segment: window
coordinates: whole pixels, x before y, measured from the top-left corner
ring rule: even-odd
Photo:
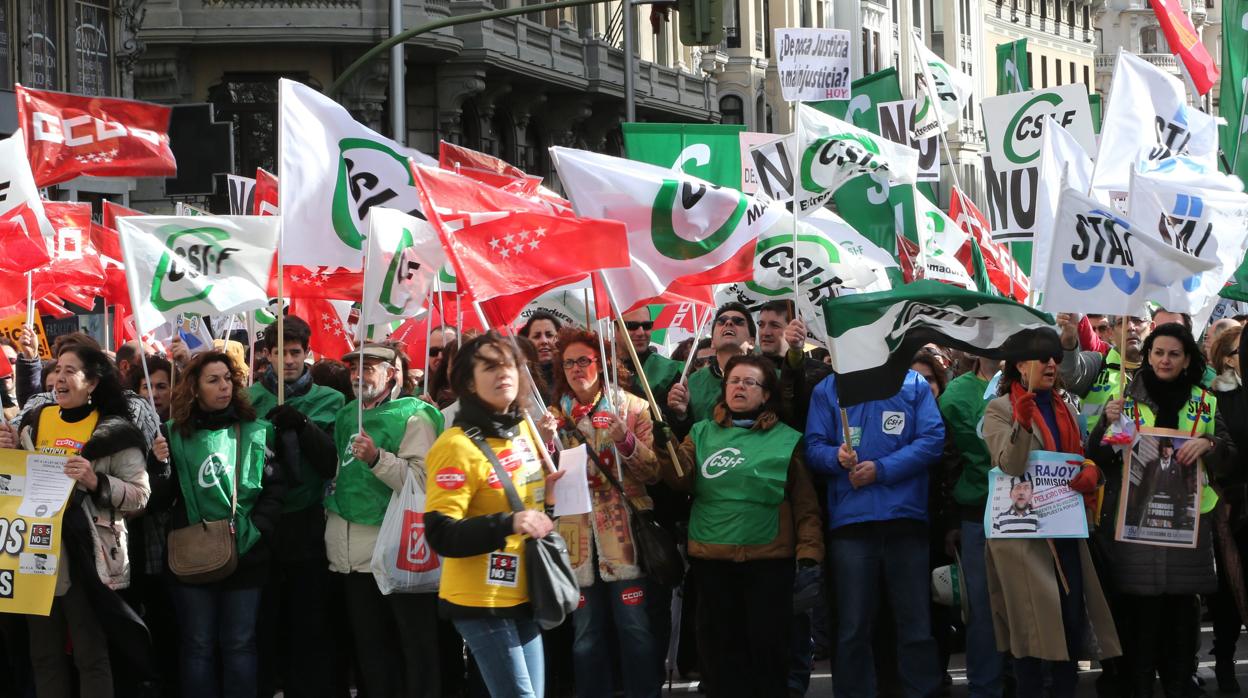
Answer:
[[[87,95],[98,96],[111,94],[113,77],[112,68],[111,13],[108,0],[75,0],[72,5],[73,52],[69,54],[69,88],[71,92]]]
[[[1032,55],[1032,51],[1028,50],[1027,53],[1028,85],[1033,86],[1035,85],[1034,74],[1034,68],[1035,62]]]
[[[1089,13],[1090,15],[1089,7],[1085,5],[1082,9],[1082,27],[1085,31],[1090,28]]]
[[[1084,85],[1091,89],[1092,85],[1090,81],[1090,70],[1088,66],[1084,65],[1082,70],[1083,80]]]
[[[0,88],[11,88],[13,84],[13,77],[11,69],[13,57],[11,52],[10,37],[10,30],[11,26],[8,8],[5,3],[0,2]]]
[[[876,72],[872,59],[873,55],[872,40],[872,31],[865,27],[861,30],[862,34],[862,41],[861,48],[863,59],[863,71],[864,75]]]
[[[1041,57],[1041,88],[1048,88],[1048,70],[1047,72],[1048,65],[1047,56],[1043,55]]]
[[[733,95],[724,95],[720,100],[721,123],[731,125],[744,125],[744,106],[743,101],[740,97]]]
[[[1069,83],[1072,84],[1076,83],[1076,65],[1072,60],[1069,64]]]
[[[1158,32],[1156,27],[1148,27],[1141,30],[1140,35],[1140,53],[1153,54],[1160,53],[1159,49]]]
[[[1063,78],[1062,63],[1061,59],[1055,59],[1055,75],[1056,85],[1059,86],[1063,84]]]
[[[1040,13],[1041,27],[1045,26],[1045,22],[1047,19],[1048,11],[1048,0],[1040,0]]]
[[[923,21],[922,0],[912,0],[911,14],[912,12],[911,21],[913,27],[920,32],[920,36],[922,35]]]
[[[60,58],[57,4],[56,0],[29,0],[21,3],[20,28],[21,41],[20,80],[24,86],[41,89],[59,89]]]
[[[216,121],[231,121],[235,143],[235,172],[254,172],[257,166],[276,173],[277,133],[277,95],[278,78],[285,77],[307,83],[307,74],[249,73],[226,73],[219,84],[209,88],[208,100],[214,104]]]
[[[726,44],[727,48],[741,48],[741,43],[739,28],[740,24],[739,5],[738,0],[726,0],[723,5],[724,16],[723,19]]]

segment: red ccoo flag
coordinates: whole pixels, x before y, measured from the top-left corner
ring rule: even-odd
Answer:
[[[1150,0],[1150,4],[1163,31],[1170,48],[1182,62],[1198,93],[1204,96],[1219,80],[1219,70],[1213,59],[1197,34],[1191,20],[1184,11],[1179,0]]]
[[[30,89],[17,85],[16,90],[18,124],[24,133],[29,158],[36,185],[43,187],[66,181],[81,175],[104,176],[176,176],[176,162],[170,147],[168,131],[171,107],[129,100],[86,96]]]

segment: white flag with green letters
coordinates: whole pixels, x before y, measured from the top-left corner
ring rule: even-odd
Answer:
[[[369,322],[375,324],[390,320],[407,318],[419,314],[438,272],[447,261],[445,253],[436,232],[428,222],[396,210],[378,207],[371,212],[368,240],[368,267],[364,280],[365,313]]]

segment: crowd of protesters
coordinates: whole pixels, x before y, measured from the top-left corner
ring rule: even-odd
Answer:
[[[1057,316],[1062,352],[1002,362],[929,345],[917,354],[899,391],[885,399],[843,405],[826,351],[807,351],[807,328],[784,301],[752,310],[735,302],[716,308],[706,338],[666,354],[650,341],[654,323],[645,309],[623,315],[619,333],[567,326],[551,314],[533,312],[513,335],[432,329],[420,371],[401,342],[368,342],[343,357],[312,357],[309,324],[288,315],[279,344],[275,330],[251,348],[229,341],[193,354],[178,340],[164,354],[132,341],[109,353],[85,333],[60,336],[43,362],[33,331],[2,344],[13,374],[5,383],[0,447],[61,455],[74,486],[62,520],[62,552],[49,616],[0,615],[0,696],[51,698],[130,696],[230,697],[658,696],[669,679],[689,680],[708,696],[805,696],[815,661],[828,659],[837,698],[931,698],[951,691],[950,655],[963,650],[970,696],[1073,697],[1083,666],[1096,668],[1095,690],[1104,698],[1191,698],[1205,691],[1196,670],[1205,651],[1214,656],[1217,691],[1238,694],[1234,655],[1246,602],[1242,559],[1248,552],[1247,397],[1242,386],[1242,317],[1212,322],[1198,344],[1187,316],[1157,311],[1150,317]],[[1166,453],[1184,478],[1203,472],[1195,547],[1163,547],[1116,540],[1124,455],[1105,436],[1121,422],[1188,431],[1191,438]],[[1022,482],[1034,451],[1057,451],[1082,460],[1067,486],[1082,496],[1091,528],[1088,539],[996,538],[985,533],[991,469]],[[393,495],[412,483],[425,496],[424,533],[442,563],[437,593],[383,593],[371,565]],[[582,599],[563,625],[545,630],[535,619],[525,583],[526,540],[554,532],[562,535]],[[542,462],[584,443],[590,512],[555,517],[550,492],[562,474]],[[648,575],[634,518],[645,515],[678,541],[686,566],[682,581],[662,583]],[[236,559],[212,576],[187,572],[183,533],[226,520]],[[961,589],[952,605],[937,580],[953,564]],[[1212,617],[1212,648],[1200,646],[1203,612]]]

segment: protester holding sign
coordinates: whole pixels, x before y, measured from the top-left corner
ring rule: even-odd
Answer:
[[[110,591],[127,587],[131,579],[124,514],[141,510],[146,505],[151,491],[146,468],[146,442],[141,433],[127,419],[127,407],[115,368],[100,350],[80,345],[68,345],[57,356],[55,403],[41,406],[23,415],[18,431],[6,426],[0,432],[0,446],[70,457],[64,468],[65,474],[77,482],[62,522],[62,557],[57,567],[56,595],[50,616],[27,617],[36,689],[39,696],[70,696],[72,671],[64,651],[68,640],[73,645],[72,661],[79,672],[82,696],[113,696],[113,675],[109,653],[109,639],[117,637],[111,624],[123,601]],[[150,652],[150,643],[134,650]]]
[[[681,476],[663,448],[658,449],[663,476],[673,487],[693,493],[688,549],[698,601],[697,636],[708,696],[786,696],[791,650],[791,627],[795,567],[810,568],[822,562],[824,551],[817,499],[799,448],[801,434],[780,422],[779,414],[780,389],[775,370],[768,360],[755,355],[730,358],[725,368],[726,379],[712,418],[698,422],[678,448]]]
[[[649,407],[644,400],[606,385],[603,377],[606,373],[596,333],[566,327],[560,335],[555,362],[558,367],[552,411],[564,430],[578,430],[580,437],[564,433],[563,448],[571,448],[584,441],[598,458],[587,465],[592,508],[590,513],[561,517],[556,524],[570,547],[569,554],[584,601],[573,615],[576,634],[573,650],[574,667],[578,697],[589,698],[610,695],[614,663],[607,632],[614,625],[619,639],[620,678],[629,697],[657,696],[662,681],[656,670],[656,649],[648,618],[647,580],[642,569],[624,496],[643,508],[651,508],[645,485],[658,479],[658,464],[653,450]],[[611,477],[623,487],[623,491],[599,471],[599,464],[611,469]]]
[[[1199,526],[1196,548],[1162,547],[1134,542],[1113,541],[1111,551],[1113,582],[1119,594],[1115,621],[1125,641],[1123,648],[1131,688],[1139,695],[1151,695],[1156,674],[1160,671],[1166,695],[1179,695],[1192,674],[1200,617],[1198,594],[1212,594],[1217,588],[1210,531],[1210,525]],[[1158,326],[1144,341],[1142,352],[1144,360],[1124,397],[1108,400],[1088,438],[1088,453],[1109,477],[1103,512],[1117,512],[1122,479],[1121,455],[1102,439],[1123,415],[1137,428],[1150,427],[1173,429],[1198,437],[1186,441],[1173,456],[1184,469],[1195,468],[1199,459],[1215,477],[1234,462],[1235,449],[1213,394],[1199,384],[1206,366],[1198,345],[1187,329],[1176,322]],[[1209,491],[1202,498],[1201,514],[1208,514],[1217,498]]]
[[[1088,430],[1097,426],[1102,406],[1112,399],[1122,395],[1122,377],[1129,382],[1142,364],[1141,347],[1152,327],[1152,323],[1148,317],[1121,316],[1111,317],[1113,328],[1111,342],[1113,346],[1106,355],[1096,351],[1079,351],[1078,314],[1062,313],[1057,316],[1063,351],[1060,366],[1063,385],[1083,401],[1081,415],[1086,418]],[[1124,337],[1127,343],[1120,346]]]
[[[1077,660],[1088,656],[1098,659],[1119,656],[1118,637],[1087,546],[1083,539],[992,539],[987,542],[987,575],[998,649],[1012,654],[1019,698],[1042,697],[1046,683],[1051,683],[1053,698],[1073,698],[1078,683]],[[1058,389],[1058,368],[1054,356],[1041,360],[1007,362],[1000,383],[1000,396],[988,404],[983,421],[983,437],[993,463],[1012,478],[1025,476],[1032,451],[1051,451],[1082,456],[1083,446],[1077,416]],[[1102,477],[1094,464],[1086,463],[1068,486],[1086,497],[1094,493]]]
[[[285,472],[272,461],[273,431],[271,424],[259,419],[247,398],[240,370],[226,354],[208,350],[192,358],[174,392],[167,437],[158,439],[152,450],[158,458],[172,463],[172,477],[154,492],[150,511],[170,511],[170,561],[194,551],[177,550],[177,532],[230,520],[237,566],[218,570],[224,577],[209,583],[181,577],[171,583],[180,628],[182,697],[189,698],[255,694],[258,680],[257,629],[261,590],[269,575],[282,502],[287,486]],[[181,569],[170,566],[175,578]]]

